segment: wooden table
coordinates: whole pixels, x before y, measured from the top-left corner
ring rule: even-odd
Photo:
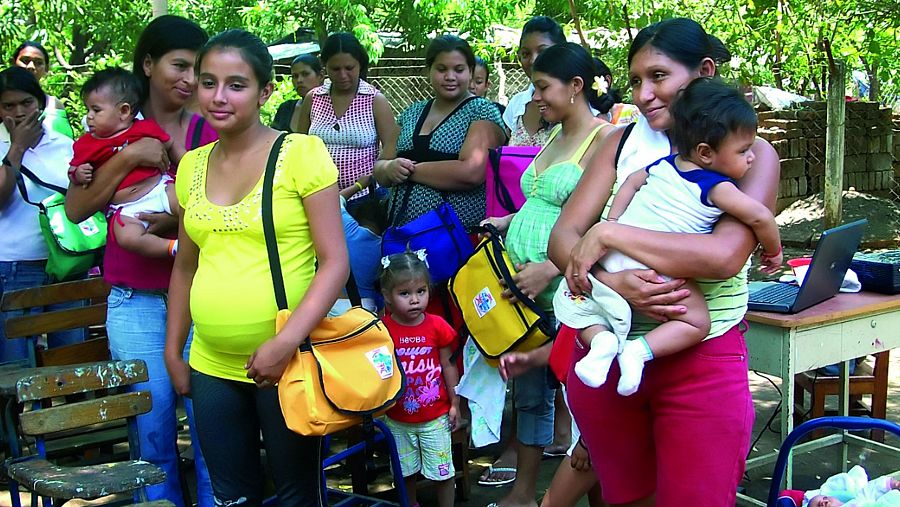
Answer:
[[[801,312],[793,315],[751,311],[745,316],[750,326],[745,336],[749,352],[750,369],[782,378],[781,395],[781,434],[784,439],[793,429],[795,400],[793,386],[795,374],[842,362],[839,410],[841,415],[847,415],[849,406],[849,360],[900,346],[900,295],[894,296],[863,292],[852,294],[841,294]],[[850,434],[830,436],[794,447],[797,453],[839,443],[860,443],[883,450],[897,450]],[[747,469],[774,465],[777,452],[748,460]],[[742,503],[753,505],[766,505],[757,501],[741,496]],[[787,475],[789,486],[792,469],[789,461]]]

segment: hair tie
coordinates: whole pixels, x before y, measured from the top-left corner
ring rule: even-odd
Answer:
[[[426,250],[425,249],[421,249],[414,252],[417,258],[421,261],[428,267],[427,254]]]
[[[390,268],[389,267],[391,262],[389,256],[383,256],[381,259],[381,264],[384,269]]]
[[[592,85],[592,89],[596,91],[598,95],[602,95],[607,93],[609,86],[608,82],[603,77],[599,76],[594,76],[594,81]]]

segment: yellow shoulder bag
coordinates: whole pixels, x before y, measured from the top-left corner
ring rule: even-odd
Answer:
[[[278,384],[279,402],[288,428],[301,435],[321,436],[366,422],[382,414],[396,402],[405,390],[405,374],[396,357],[393,341],[387,329],[376,315],[362,308],[356,307],[337,317],[323,319],[303,342],[288,365]],[[272,203],[274,170],[284,133],[276,141],[270,153],[263,182],[262,211],[264,233],[276,301],[279,309],[276,319],[276,334],[292,314],[288,307],[275,233]],[[359,296],[354,285],[348,283],[348,292],[355,305],[359,305]]]
[[[491,236],[482,240],[468,260],[449,282],[449,290],[456,304],[460,309],[468,331],[477,347],[490,365],[497,366],[501,355],[513,351],[529,351],[541,346],[556,334],[550,320],[534,301],[523,294],[514,283],[512,277],[512,265],[502,243],[499,232],[492,225],[484,227]],[[519,301],[513,304],[500,296],[504,288],[501,279]]]

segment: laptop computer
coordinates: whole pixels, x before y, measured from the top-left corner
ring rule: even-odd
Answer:
[[[749,309],[780,313],[796,313],[835,296],[839,291],[848,268],[857,249],[868,221],[864,219],[842,225],[824,232],[818,242],[802,286],[778,282],[760,282],[751,284],[749,296]]]

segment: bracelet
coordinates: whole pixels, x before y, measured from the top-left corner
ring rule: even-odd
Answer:
[[[783,253],[783,248],[780,244],[778,250],[774,253],[770,254],[765,252],[763,252],[762,257],[766,258],[770,258],[775,257]]]
[[[173,239],[169,241],[168,248],[167,248],[169,256],[171,257],[175,257],[177,252],[178,244],[178,240]]]
[[[364,188],[360,183],[359,181],[356,181],[354,185],[357,187],[358,191],[362,191]]]

